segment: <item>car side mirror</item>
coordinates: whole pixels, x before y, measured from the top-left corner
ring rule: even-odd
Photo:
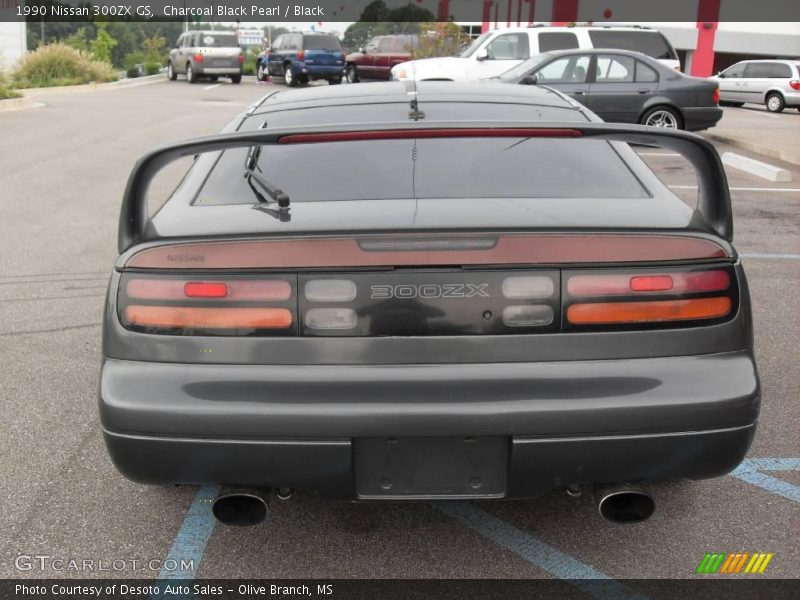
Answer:
[[[538,81],[537,76],[535,75],[529,75],[524,77],[520,80],[520,84],[525,85],[537,85]]]
[[[476,59],[479,61],[487,60],[489,57],[488,49],[484,48],[478,51],[476,55]]]

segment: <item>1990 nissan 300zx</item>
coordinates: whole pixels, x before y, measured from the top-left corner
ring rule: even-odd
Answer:
[[[654,508],[637,481],[722,476],[741,462],[753,438],[759,407],[759,383],[753,352],[750,300],[743,270],[734,248],[730,195],[718,155],[710,143],[690,133],[603,123],[587,109],[548,89],[487,83],[419,82],[416,88],[397,83],[273,92],[234,120],[220,135],[162,146],[140,159],[129,178],[122,205],[118,260],[112,275],[105,314],[100,409],[107,449],[119,470],[131,480],[150,483],[217,483],[238,488],[221,494],[214,511],[224,521],[242,525],[263,519],[263,490],[311,489],[333,499],[534,498],[558,486],[574,493],[592,486],[602,489],[601,512],[616,520],[646,519]],[[682,154],[697,171],[698,208],[686,206],[637,156],[636,145],[654,145]],[[166,164],[186,155],[197,159],[165,205],[150,218],[145,198],[153,176]]]

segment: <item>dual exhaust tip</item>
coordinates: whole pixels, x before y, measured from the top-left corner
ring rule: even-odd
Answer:
[[[220,522],[227,525],[243,527],[259,525],[269,518],[269,503],[272,492],[269,488],[224,488],[215,499],[212,506],[213,515]],[[594,490],[594,495],[600,515],[609,521],[616,523],[633,523],[645,521],[651,517],[655,509],[655,504],[652,496],[637,486],[618,484],[597,486]],[[275,497],[281,500],[288,500],[292,495],[291,488],[277,488],[274,493]],[[581,489],[567,487],[567,493],[573,496],[580,495]]]

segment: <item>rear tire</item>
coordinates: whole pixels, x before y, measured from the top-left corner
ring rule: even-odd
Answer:
[[[683,122],[680,114],[674,109],[668,106],[657,106],[650,109],[644,114],[640,120],[640,124],[670,129],[683,129]]]
[[[214,82],[218,81],[219,77],[216,75],[212,75],[211,77],[210,75],[210,79],[213,83]]]
[[[348,65],[346,71],[345,76],[347,83],[356,83],[360,82],[360,79],[356,65]]]
[[[231,78],[231,82],[234,84],[240,84],[242,79],[242,75],[240,74],[238,75],[232,75]]]
[[[779,113],[783,111],[785,107],[785,102],[782,95],[776,92],[773,92],[767,95],[765,104],[768,111],[774,113]]]
[[[332,78],[327,81],[329,81],[329,85],[337,85],[342,83],[342,77],[337,77],[339,78]]]
[[[186,75],[188,83],[193,84],[197,82],[198,78],[192,67],[191,63],[187,63]]]
[[[169,61],[167,67],[167,78],[171,81],[175,81],[177,78],[177,74],[174,69],[173,64]]]
[[[259,62],[257,68],[256,76],[258,81],[266,81],[268,76],[267,75],[266,71],[262,62]]]
[[[298,83],[298,78],[294,76],[293,71],[292,73],[291,65],[287,63],[284,66],[283,71],[284,81],[287,87],[296,87]]]

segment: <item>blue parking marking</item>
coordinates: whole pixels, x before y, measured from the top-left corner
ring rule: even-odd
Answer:
[[[435,505],[439,510],[473,530],[557,578],[565,580],[574,587],[599,600],[644,600],[646,597],[626,587],[617,581],[531,535],[466,502],[449,502]]]
[[[163,590],[165,584],[172,580],[181,580],[185,582],[194,579],[196,572],[202,561],[207,543],[214,530],[216,522],[212,512],[212,502],[219,492],[221,486],[215,485],[204,485],[199,489],[194,498],[175,537],[172,545],[164,561],[155,583]],[[160,600],[166,596],[162,594],[150,595],[150,600]],[[172,595],[170,600],[178,600],[177,596]],[[171,568],[174,564],[178,568]]]
[[[800,470],[800,458],[751,458],[744,461],[730,474],[736,478],[761,488],[774,494],[791,500],[800,504],[800,486],[788,482],[766,474],[761,471],[781,471]]]

